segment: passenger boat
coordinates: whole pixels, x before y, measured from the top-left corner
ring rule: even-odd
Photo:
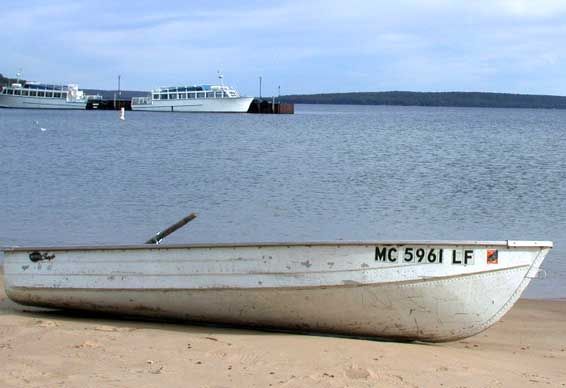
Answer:
[[[182,86],[159,88],[154,90],[146,97],[133,97],[131,103],[132,110],[145,111],[180,112],[207,112],[230,113],[247,113],[254,98],[240,96],[239,92],[235,89],[229,86],[225,86],[222,81],[222,75],[218,75],[221,81],[221,85],[204,85]]]
[[[477,334],[496,322],[512,307],[532,278],[537,276],[541,263],[553,244],[545,241],[379,241],[335,242],[96,246],[29,247],[4,248],[5,293],[14,301],[25,305],[106,312],[129,316],[142,316],[282,329],[437,342],[455,340]]]
[[[66,86],[58,85],[51,85],[33,82],[18,83],[18,82],[1,88],[0,95],[0,107],[5,108],[28,108],[51,109],[86,109],[87,102],[87,98],[81,90],[74,84],[70,84]]]

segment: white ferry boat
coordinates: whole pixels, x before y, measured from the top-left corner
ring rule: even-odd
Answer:
[[[51,109],[86,109],[87,102],[87,98],[81,90],[74,84],[70,84],[66,86],[58,85],[51,85],[34,82],[26,82],[23,84],[18,82],[1,88],[0,95],[0,107],[5,108],[28,108]]]
[[[194,112],[246,113],[253,101],[253,97],[242,97],[237,90],[229,86],[225,86],[221,81],[221,85],[201,85],[168,87],[155,89],[146,97],[134,97],[131,104],[132,110],[145,111]],[[218,77],[222,82],[222,74]]]

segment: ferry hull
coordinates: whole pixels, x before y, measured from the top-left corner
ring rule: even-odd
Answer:
[[[5,95],[0,95],[0,108],[15,108],[50,109],[75,109],[82,110],[86,109],[86,101],[74,102],[66,101],[65,99],[49,98],[43,98],[23,96]]]
[[[508,311],[537,272],[552,244],[514,245],[493,242],[468,244],[404,243],[318,243],[308,244],[206,245],[150,247],[19,248],[5,251],[5,282],[7,295],[18,303],[37,306],[100,311],[121,314],[265,327],[287,330],[324,332],[438,342],[459,339],[479,333],[497,321]],[[428,263],[402,263],[407,248],[414,252],[422,252]],[[486,261],[495,250],[496,261]],[[431,252],[436,252],[435,262],[430,262]],[[437,261],[441,249],[444,260]]]
[[[198,99],[190,100],[155,100],[147,104],[132,104],[132,110],[141,111],[174,112],[203,112],[226,113],[247,113],[254,98],[248,97],[239,97],[237,98]]]

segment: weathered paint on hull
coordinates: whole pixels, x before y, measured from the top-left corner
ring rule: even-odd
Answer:
[[[91,310],[152,317],[171,318],[306,331],[342,333],[352,335],[401,338],[426,341],[448,341],[477,334],[494,323],[509,310],[537,271],[549,247],[520,247],[443,245],[445,258],[450,256],[449,251],[473,251],[474,264],[463,266],[448,262],[418,265],[393,265],[376,261],[378,245],[334,245],[210,246],[74,250],[38,250],[53,259],[31,263],[28,257],[32,250],[10,251],[5,252],[6,289],[8,296],[18,303],[49,307]],[[497,265],[480,262],[488,248],[498,249]],[[396,244],[397,249],[410,246],[419,249],[417,244]],[[423,249],[430,249],[435,245],[425,244]]]

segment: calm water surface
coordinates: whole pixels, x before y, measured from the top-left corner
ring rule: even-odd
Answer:
[[[199,218],[167,239],[166,243],[313,240],[405,239],[554,240],[555,246],[543,264],[548,278],[531,282],[525,297],[566,298],[566,111],[543,110],[297,105],[296,115],[248,115],[127,112],[125,121],[119,121],[117,112],[89,111],[0,110],[0,245],[140,243],[190,212],[199,212]]]

